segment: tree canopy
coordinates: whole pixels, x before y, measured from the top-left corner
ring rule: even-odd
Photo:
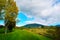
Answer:
[[[9,0],[8,3],[7,8],[6,6],[6,11],[5,18],[11,21],[15,20],[17,16],[18,12],[18,9],[16,5],[16,2],[12,1],[14,0]]]

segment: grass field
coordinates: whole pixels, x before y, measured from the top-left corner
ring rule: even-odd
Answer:
[[[0,40],[52,40],[50,38],[44,37],[44,36],[31,33],[24,30],[15,30],[15,31],[10,33],[4,34],[0,34]]]

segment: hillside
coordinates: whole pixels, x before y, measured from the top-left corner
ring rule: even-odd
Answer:
[[[34,28],[43,27],[45,25],[34,23],[32,24],[28,24],[23,26],[23,27],[30,28]]]
[[[60,24],[59,24],[57,25],[56,26],[56,27],[60,27]]]
[[[10,33],[4,34],[0,34],[0,40],[52,40],[48,38],[40,35],[40,36],[36,34],[31,33],[23,30],[17,30],[15,31]]]

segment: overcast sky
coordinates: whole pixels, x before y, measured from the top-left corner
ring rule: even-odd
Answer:
[[[19,12],[17,19],[18,19],[20,20],[21,21],[16,24],[19,26],[32,23],[37,23],[45,25],[53,25],[60,24],[60,0],[15,0],[18,8],[19,10],[18,14]]]
[[[60,24],[60,0],[16,0],[17,5],[19,9],[19,11],[23,12],[24,15],[29,18],[34,18],[31,20],[24,21],[25,24],[33,23],[37,23],[47,25],[53,25]],[[20,23],[19,22],[19,24],[20,24]]]

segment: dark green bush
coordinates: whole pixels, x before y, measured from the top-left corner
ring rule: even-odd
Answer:
[[[50,30],[50,28],[47,32],[48,34],[44,35],[51,38],[54,40],[60,40],[60,27],[56,27],[54,30]]]

